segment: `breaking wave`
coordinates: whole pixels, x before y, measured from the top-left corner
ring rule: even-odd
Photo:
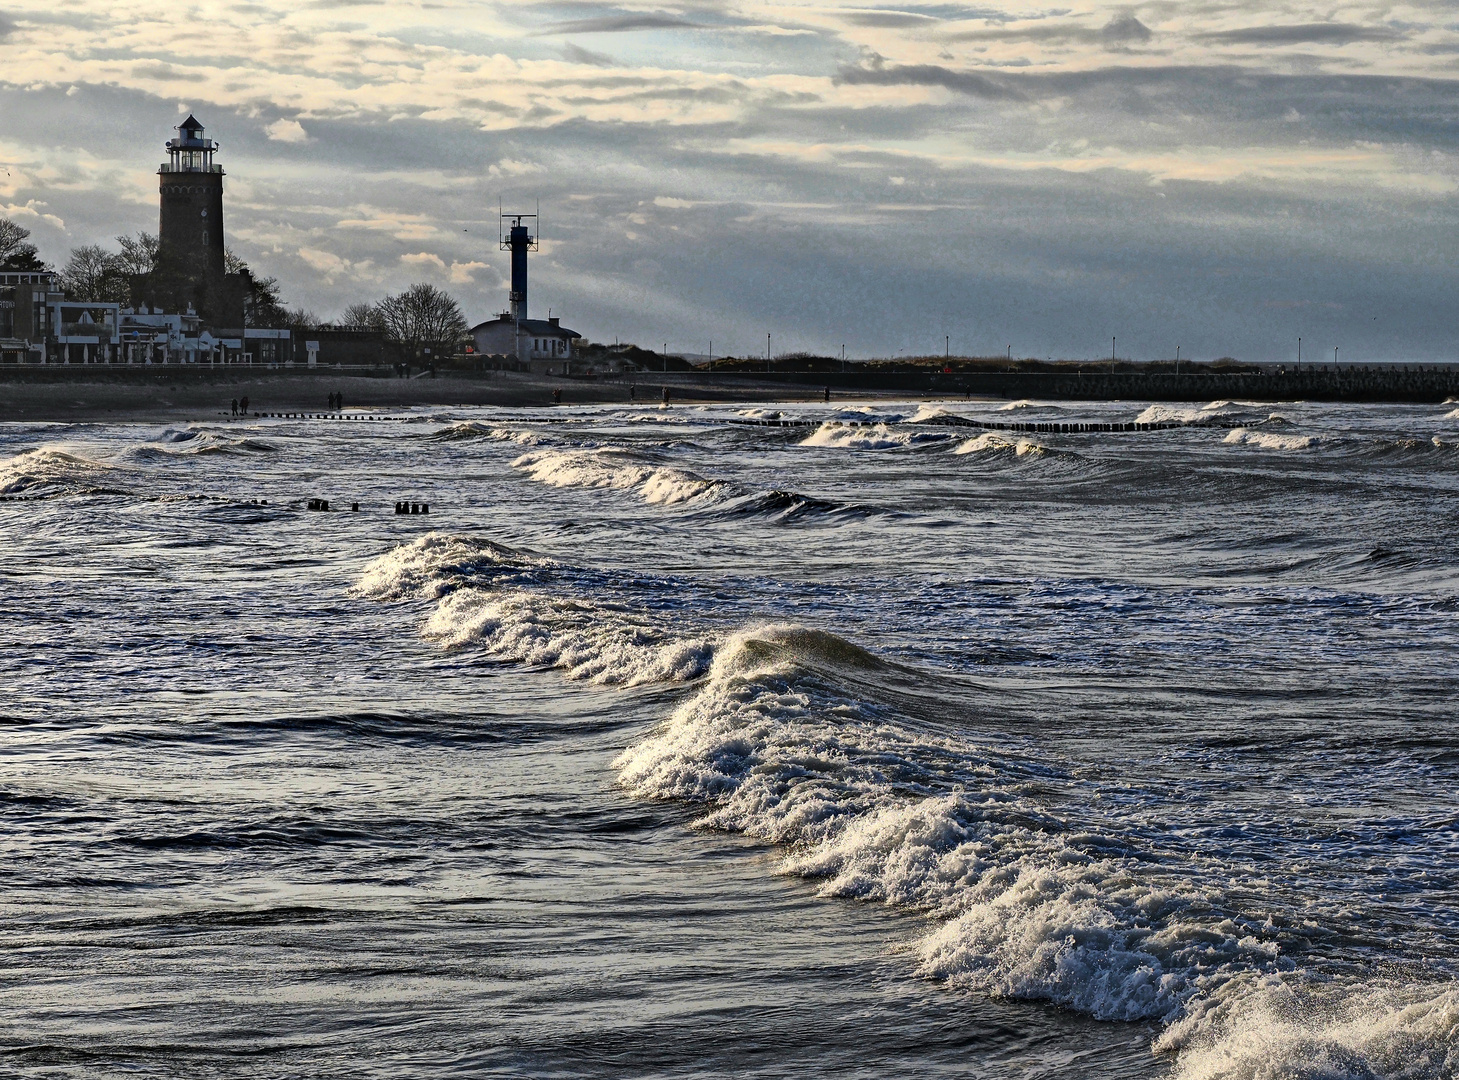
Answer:
[[[553,450],[530,453],[519,457],[511,464],[539,482],[558,487],[578,487],[636,491],[644,501],[651,504],[672,505],[696,501],[721,499],[737,493],[728,482],[708,479],[686,470],[635,461],[623,451],[611,447],[595,450]]]
[[[813,515],[863,515],[874,512],[873,508],[824,500],[785,490],[756,491],[727,480],[707,478],[686,469],[645,462],[622,449],[609,447],[590,450],[544,450],[521,455],[512,464],[536,481],[559,487],[595,488],[635,492],[645,503],[736,515],[763,515],[780,522]]]
[[[883,450],[909,447],[944,441],[952,437],[950,433],[938,431],[917,431],[895,430],[883,422],[870,427],[857,427],[847,426],[839,421],[827,421],[808,437],[797,444],[802,446],[865,450]]]
[[[543,441],[535,432],[513,430],[475,421],[463,421],[448,425],[440,430],[424,436],[435,441],[457,441],[481,439],[512,442],[522,445],[536,445]]]
[[[465,585],[492,587],[542,580],[542,574],[561,565],[549,558],[484,539],[455,536],[432,532],[382,555],[368,563],[350,594],[356,597],[377,600],[389,600],[413,597],[440,598]]]
[[[260,439],[248,437],[236,437],[205,429],[186,428],[182,429],[167,429],[147,444],[130,447],[124,454],[130,459],[141,461],[220,454],[274,453],[279,448]]]
[[[978,436],[963,441],[952,451],[955,455],[986,454],[1011,454],[1017,457],[1046,455],[1050,452],[1048,447],[1027,439],[1010,439],[991,432],[986,432]]]
[[[1315,439],[1311,436],[1280,434],[1273,432],[1254,431],[1245,427],[1238,427],[1231,430],[1222,441],[1231,445],[1248,445],[1270,450],[1285,451],[1299,451],[1309,449],[1314,445]]]
[[[98,488],[97,482],[114,467],[55,447],[44,446],[22,452],[0,463],[0,495],[13,496],[41,497],[64,494],[106,493],[106,489]]]
[[[730,830],[780,847],[780,871],[817,881],[820,895],[891,904],[926,913],[938,922],[916,949],[921,975],[998,997],[1047,1001],[1103,1019],[1162,1023],[1155,1050],[1179,1054],[1174,1066],[1182,1079],[1452,1077],[1459,1058],[1459,992],[1443,987],[1324,977],[1301,967],[1307,926],[1247,914],[1222,891],[1223,868],[1164,849],[1158,830],[1133,832],[1103,812],[1078,777],[1011,747],[921,713],[932,676],[891,663],[836,634],[804,625],[758,624],[728,632],[696,631],[657,618],[654,604],[604,602],[580,572],[492,542],[433,534],[385,554],[366,567],[354,592],[361,597],[436,599],[420,631],[441,647],[562,672],[566,677],[609,686],[685,685],[684,696],[663,723],[624,749],[614,761],[621,785],[639,798],[685,801],[703,808],[697,827]],[[559,571],[579,575],[565,596]],[[996,713],[997,699],[977,690],[988,713]]]

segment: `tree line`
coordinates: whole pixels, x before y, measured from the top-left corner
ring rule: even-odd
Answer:
[[[382,332],[412,357],[454,351],[469,327],[455,299],[429,283],[415,283],[401,293],[388,295],[377,301],[352,304],[333,322],[319,320],[311,311],[286,307],[276,278],[251,276],[250,294],[245,298],[245,316],[248,326],[302,330],[329,327]],[[141,231],[134,236],[118,236],[116,251],[95,244],[74,248],[58,276],[59,285],[71,299],[84,302],[129,304],[133,277],[152,273],[157,266],[158,236]],[[51,269],[40,257],[37,247],[29,241],[30,232],[9,218],[0,218],[0,271],[47,271]],[[232,274],[249,270],[246,263],[230,250],[225,252],[225,271]]]

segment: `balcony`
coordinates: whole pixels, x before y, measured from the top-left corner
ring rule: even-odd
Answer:
[[[224,174],[223,166],[215,164],[207,166],[174,166],[168,163],[162,163],[159,167],[159,173],[167,174],[180,173],[203,173]]]

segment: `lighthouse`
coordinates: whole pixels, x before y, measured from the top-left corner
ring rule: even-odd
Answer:
[[[223,213],[223,168],[214,159],[218,144],[206,137],[203,125],[191,113],[164,146],[169,158],[158,168],[160,201],[157,262],[153,273],[133,280],[133,302],[182,313],[190,307],[210,327],[243,328],[244,305],[251,286],[248,275],[226,273]]]
[[[170,159],[159,167],[160,208],[158,260],[170,268],[196,279],[223,276],[225,247],[223,223],[223,168],[213,160],[217,147],[213,140],[204,137],[204,128],[192,114],[177,128],[178,136],[164,144]]]
[[[562,326],[558,317],[550,317],[546,320],[532,320],[528,313],[528,253],[539,249],[538,237],[533,235],[537,214],[504,214],[499,212],[499,249],[510,251],[510,280],[507,310],[491,320],[477,324],[470,331],[475,351],[484,356],[508,357],[515,364],[540,373],[568,374],[571,366],[573,341],[580,337],[576,332]]]

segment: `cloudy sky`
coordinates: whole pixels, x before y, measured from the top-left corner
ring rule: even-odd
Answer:
[[[283,0],[0,0],[0,211],[25,224],[54,263],[72,247],[155,226],[161,145],[190,109],[222,144],[229,245],[320,318],[419,280],[449,287],[473,322],[505,306],[505,254],[497,250],[496,208],[542,209],[543,250],[532,262],[531,308],[595,339],[720,354],[807,349],[861,356],[943,352],[1069,357],[1119,356],[1290,359],[1301,335],[1305,359],[1459,359],[1459,14],[1452,2],[1364,4],[1157,2],[1129,6],[717,0],[655,3]]]

